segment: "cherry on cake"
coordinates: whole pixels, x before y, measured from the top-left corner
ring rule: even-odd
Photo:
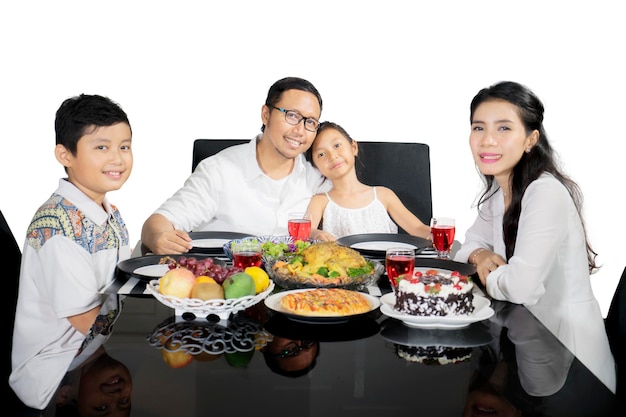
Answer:
[[[473,300],[473,284],[470,277],[461,274],[457,271],[445,272],[432,269],[424,272],[417,271],[411,276],[405,276],[401,277],[395,290],[395,310],[404,314],[418,316],[460,316],[469,315],[474,311]]]

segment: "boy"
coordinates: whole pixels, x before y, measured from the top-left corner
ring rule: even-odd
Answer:
[[[116,264],[130,256],[128,231],[117,209],[108,202],[106,193],[120,188],[129,177],[133,164],[131,127],[126,114],[119,106],[106,97],[85,94],[64,100],[56,114],[55,124],[56,138],[55,157],[64,167],[67,177],[60,179],[58,188],[36,212],[28,228],[22,259],[15,324],[13,336],[12,372],[8,382],[25,405],[41,410],[47,405],[76,354],[89,349],[89,342],[100,335],[105,336],[110,325],[119,312],[117,302],[102,304],[102,290],[112,281]]]

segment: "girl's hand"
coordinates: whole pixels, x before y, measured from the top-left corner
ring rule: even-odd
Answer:
[[[315,240],[326,241],[335,241],[336,237],[333,235],[327,232],[317,229],[311,231],[311,239]]]

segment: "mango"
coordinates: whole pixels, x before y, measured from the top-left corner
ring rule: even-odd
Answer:
[[[249,351],[245,351],[225,352],[224,356],[228,364],[233,367],[242,368],[246,367],[251,361],[254,355],[255,350],[253,349]]]
[[[238,272],[228,277],[222,285],[224,292],[225,299],[238,298],[246,296],[254,296],[256,293],[256,285],[254,279],[248,274],[244,272]]]

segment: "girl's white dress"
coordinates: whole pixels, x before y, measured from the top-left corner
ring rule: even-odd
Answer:
[[[356,234],[373,233],[398,233],[398,228],[389,215],[386,209],[377,197],[376,187],[373,187],[373,199],[369,204],[364,207],[358,208],[345,208],[338,205],[326,194],[328,201],[323,213],[322,224],[323,230],[332,234],[337,238]]]

